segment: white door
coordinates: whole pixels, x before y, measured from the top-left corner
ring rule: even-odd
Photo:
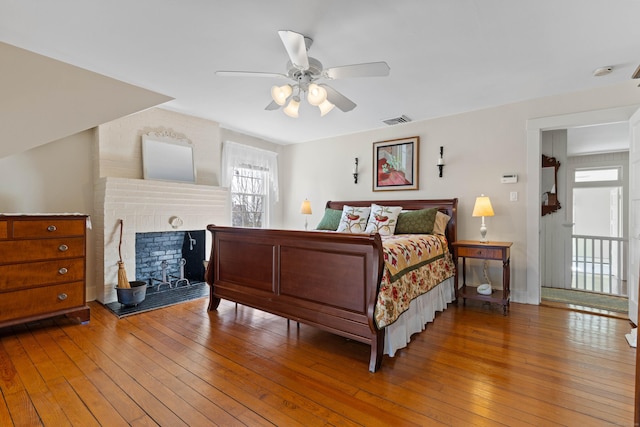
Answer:
[[[638,314],[640,263],[640,109],[633,114],[630,120],[629,180],[630,217],[629,238],[629,280],[628,284],[629,290],[629,318],[636,325],[638,325]]]

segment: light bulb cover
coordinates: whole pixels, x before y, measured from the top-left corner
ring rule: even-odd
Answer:
[[[284,105],[289,97],[293,93],[293,88],[287,84],[282,86],[273,86],[271,90],[271,95],[273,100],[279,105]]]
[[[325,116],[328,113],[334,108],[334,104],[325,99],[322,103],[317,106],[320,110],[321,116]]]
[[[326,90],[322,87],[312,82],[308,87],[308,91],[307,100],[309,104],[314,106],[318,106],[324,102],[327,98],[327,94]]]
[[[298,97],[295,97],[290,100],[288,104],[283,110],[284,113],[288,116],[294,118],[298,118],[299,114],[298,115],[299,106],[300,104],[299,99],[295,99]]]

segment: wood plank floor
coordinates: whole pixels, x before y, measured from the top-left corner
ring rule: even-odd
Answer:
[[[206,312],[207,300],[202,299],[118,320],[99,303],[91,303],[91,321],[83,326],[63,318],[0,330],[0,426],[36,426],[205,426],[209,425],[284,426],[435,426],[439,425],[466,426],[580,426],[633,425],[635,349],[629,347],[623,335],[631,329],[627,320],[550,307],[512,304],[509,316],[502,316],[500,308],[469,302],[466,307],[452,305],[393,358],[385,356],[380,372],[368,373],[368,347],[305,325],[288,327],[285,319],[223,301],[217,312]]]

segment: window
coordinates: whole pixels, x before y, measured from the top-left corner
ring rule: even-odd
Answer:
[[[620,237],[622,233],[622,221],[623,205],[621,171],[621,167],[610,167],[577,168],[574,172],[573,199],[573,210],[574,234],[613,237]]]
[[[223,147],[222,174],[222,185],[230,188],[231,197],[231,224],[235,226],[244,227],[265,228],[269,226],[269,209],[273,201],[277,201],[278,193],[277,153],[231,142],[224,142]]]
[[[266,175],[265,171],[254,169],[250,167],[235,167],[230,190],[231,194],[231,204],[232,226],[262,228],[266,214],[265,209],[267,196]]]
[[[617,181],[619,180],[619,176],[620,168],[604,168],[600,169],[579,169],[575,170],[575,181],[576,183],[580,182]]]

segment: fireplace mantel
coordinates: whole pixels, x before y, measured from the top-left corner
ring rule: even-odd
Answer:
[[[98,179],[95,188],[95,213],[92,219],[97,246],[96,255],[96,300],[105,303],[116,301],[117,268],[119,237],[120,233],[119,220],[123,220],[122,256],[129,280],[133,280],[135,273],[135,233],[206,229],[207,224],[230,225],[229,198],[228,188],[213,186],[150,180],[107,177]],[[210,241],[207,240],[207,255],[210,250]]]

